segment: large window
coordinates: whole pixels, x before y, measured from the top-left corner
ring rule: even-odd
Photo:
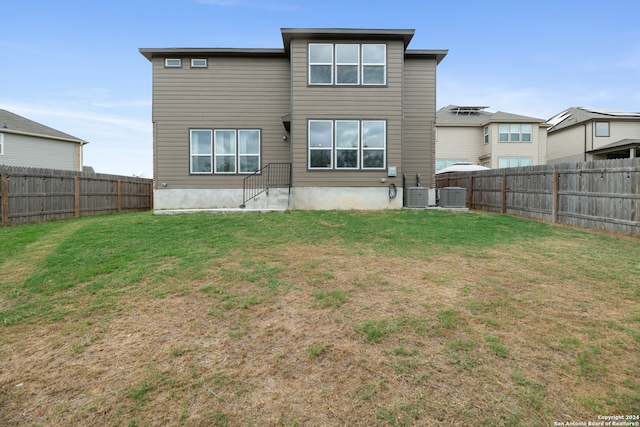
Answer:
[[[309,46],[309,85],[386,85],[386,44],[341,44],[313,43]]]
[[[532,142],[532,124],[499,124],[499,142]]]
[[[260,131],[253,129],[214,129],[191,129],[190,134],[190,173],[195,174],[221,174],[252,173],[260,169]]]
[[[595,122],[595,136],[598,137],[609,137],[610,133],[609,122]]]
[[[532,157],[498,157],[498,168],[519,167],[532,166]]]
[[[308,127],[308,164],[310,169],[362,170],[373,169],[384,169],[386,164],[386,121],[379,120],[310,120]]]

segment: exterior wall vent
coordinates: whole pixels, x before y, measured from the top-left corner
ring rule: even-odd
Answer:
[[[439,203],[441,207],[446,208],[466,208],[466,188],[458,187],[445,187],[440,189],[439,197]]]
[[[425,208],[428,206],[435,206],[435,190],[433,189],[422,187],[408,187],[407,190],[406,207],[411,208]]]

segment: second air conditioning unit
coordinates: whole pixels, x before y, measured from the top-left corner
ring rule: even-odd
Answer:
[[[466,188],[458,187],[444,187],[439,190],[439,203],[441,207],[446,208],[466,208]]]
[[[422,187],[407,187],[406,203],[406,207],[413,208],[424,208],[435,205],[435,189]]]

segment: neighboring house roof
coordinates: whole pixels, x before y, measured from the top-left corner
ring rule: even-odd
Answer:
[[[629,112],[607,109],[603,109],[579,107],[571,107],[546,121],[551,127],[549,133],[585,122],[596,120],[636,120],[640,121],[640,112]]]
[[[484,110],[490,107],[480,106],[464,106],[450,105],[440,109],[436,113],[436,125],[441,126],[483,126],[492,122],[513,123],[545,123],[543,119],[509,113],[500,111],[493,113]]]
[[[73,136],[25,118],[23,117],[5,110],[0,109],[0,132],[5,133],[10,133],[26,135],[72,142],[78,143],[83,145],[89,143]]]

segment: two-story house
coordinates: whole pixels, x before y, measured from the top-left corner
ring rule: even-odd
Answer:
[[[83,147],[87,142],[60,131],[54,129],[13,113],[6,110],[0,110],[0,165],[78,171],[83,171]]]
[[[611,159],[640,157],[640,112],[629,112],[612,110],[576,107],[571,107],[548,120],[547,123],[551,126],[548,132],[548,140],[547,157],[549,163],[576,162]]]
[[[270,205],[279,199],[273,195],[286,190],[278,189],[255,200],[245,201],[246,178],[255,175],[269,182],[273,165],[289,165],[287,206],[292,209],[381,209],[403,207],[403,188],[418,185],[434,188],[435,156],[433,130],[435,118],[436,67],[447,54],[446,50],[407,50],[415,30],[331,29],[287,29],[281,29],[284,48],[275,49],[227,48],[141,48],[140,52],[153,64],[153,96],[155,209],[221,208]]]
[[[547,131],[548,125],[541,119],[503,112],[488,112],[486,106],[465,106],[449,105],[437,111],[436,116],[436,172],[458,162],[469,162],[492,168],[528,166],[546,164]]]

